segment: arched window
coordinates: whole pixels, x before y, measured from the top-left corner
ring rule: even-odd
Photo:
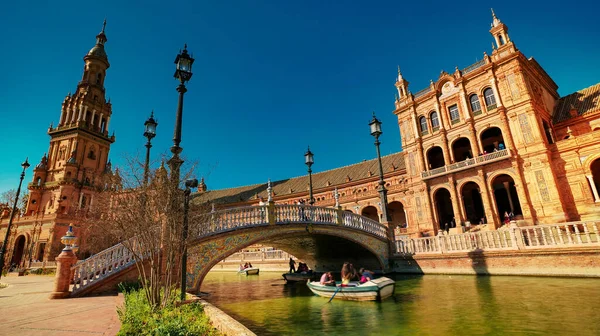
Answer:
[[[449,116],[450,114],[450,119],[452,124],[456,124],[456,123],[460,122],[460,117],[457,105],[453,105],[448,108]]]
[[[469,97],[469,99],[471,108],[473,115],[478,115],[482,113],[480,102],[478,96],[475,94],[474,94]]]
[[[422,135],[428,134],[428,127],[426,118],[423,116],[419,118],[420,128],[420,130]]]
[[[102,74],[99,73],[98,75],[97,73],[96,84],[101,85],[102,78]]]
[[[496,101],[493,90],[490,88],[486,88],[484,91],[484,93],[485,103],[488,111],[491,110],[495,109],[497,107],[496,102]]]
[[[499,42],[500,46],[504,45],[505,43],[503,38],[501,34],[499,34],[498,37]]]
[[[432,131],[434,132],[438,130],[440,126],[439,123],[438,115],[436,111],[434,111],[430,113],[430,118],[432,126]]]

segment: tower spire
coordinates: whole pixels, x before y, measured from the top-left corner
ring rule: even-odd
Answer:
[[[106,17],[103,22],[102,31],[101,29],[101,34],[104,34],[106,25]]]

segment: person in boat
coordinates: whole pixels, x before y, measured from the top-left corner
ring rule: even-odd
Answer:
[[[248,263],[247,261],[244,265],[244,269],[250,268],[249,267]]]
[[[351,286],[350,282],[355,279],[356,275],[356,271],[351,263],[347,262],[345,264],[344,262],[341,272],[341,277],[342,281],[341,286],[343,287],[347,287]]]
[[[244,266],[245,265],[241,264],[239,266],[239,271],[243,271],[244,270]]]
[[[374,279],[374,274],[372,271],[361,268],[359,272],[361,274],[360,283],[365,283]]]
[[[321,285],[330,286],[335,286],[336,284],[331,272],[326,272],[321,276],[320,283]]]
[[[308,271],[308,266],[304,263],[299,263],[298,270],[299,273],[307,273]]]
[[[250,263],[248,263],[248,268],[253,268],[252,264]]]
[[[290,267],[289,273],[294,273],[296,272],[295,263],[297,263],[293,260],[294,259],[290,257],[289,263],[289,267]]]

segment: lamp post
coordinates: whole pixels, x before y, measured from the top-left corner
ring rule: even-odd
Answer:
[[[180,81],[180,85],[178,85],[177,90],[179,94],[178,104],[176,118],[173,141],[173,145],[171,148],[172,156],[168,163],[171,170],[171,177],[176,189],[179,182],[180,172],[180,168],[184,161],[179,156],[182,150],[180,146],[182,129],[182,120],[183,100],[184,94],[187,90],[184,84],[192,78],[192,65],[194,60],[188,53],[186,43],[183,50],[175,58],[176,69],[174,77]]]
[[[190,179],[185,181],[184,200],[184,216],[183,220],[182,241],[182,246],[181,271],[181,294],[180,298],[183,302],[185,299],[187,277],[187,244],[186,242],[188,234],[188,217],[191,188],[198,188],[198,179]]]
[[[145,131],[143,135],[147,138],[147,142],[145,146],[147,150],[146,152],[146,156],[144,170],[144,183],[146,187],[148,183],[149,174],[149,170],[150,150],[152,146],[151,141],[156,135],[156,128],[158,124],[156,120],[153,117],[153,110],[151,116],[146,120],[144,124],[145,128]]]
[[[22,172],[20,176],[20,180],[18,188],[16,194],[9,220],[7,227],[7,229],[2,247],[0,251],[0,278],[4,269],[4,259],[9,236],[12,224],[16,210],[23,180],[25,175],[25,171],[30,165],[28,162],[27,158],[21,165],[23,168]]]
[[[309,181],[309,203],[311,206],[315,203],[313,195],[312,178],[312,171],[311,167],[314,162],[314,156],[312,152],[310,151],[310,147],[308,147],[308,151],[304,154],[305,158],[305,163],[308,167]]]
[[[379,137],[382,133],[381,126],[381,121],[377,119],[373,111],[373,118],[369,124],[370,130],[371,135],[375,137],[375,143],[378,161],[379,169],[379,185],[378,192],[380,193],[380,197],[382,212],[382,222],[386,223],[390,222],[387,206],[387,190],[385,186],[385,182],[383,176],[383,170],[381,157],[380,152],[380,144]]]

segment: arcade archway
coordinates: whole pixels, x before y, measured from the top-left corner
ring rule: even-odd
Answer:
[[[427,151],[427,161],[429,169],[433,169],[445,166],[445,162],[442,148],[438,146],[434,146],[436,147],[433,147]]]
[[[487,153],[491,153],[497,150],[502,150],[506,148],[502,134],[501,130],[497,127],[491,127],[483,132],[480,137],[481,139],[481,145],[483,150]]]
[[[482,199],[480,189],[478,184],[474,182],[467,182],[462,188],[462,192],[461,192],[465,213],[466,219],[472,224],[483,224],[485,221],[485,213]]]
[[[26,239],[24,235],[21,235],[16,239],[14,247],[11,261],[11,265],[14,264],[18,266],[21,262],[23,257],[25,246]]]
[[[444,229],[447,222],[449,227],[451,226],[451,222],[454,218],[454,211],[452,205],[451,196],[449,190],[442,188],[437,190],[434,195],[436,211],[438,216],[438,226],[440,229]]]
[[[518,195],[513,178],[506,174],[501,174],[493,179],[492,184],[496,206],[500,220],[504,222],[506,214],[510,215],[512,213],[516,217],[522,217],[522,211]]]
[[[391,218],[392,228],[400,227],[401,228],[406,228],[408,225],[405,211],[404,207],[402,203],[398,201],[394,201],[388,204],[388,211]]]
[[[469,158],[473,158],[473,154],[471,148],[471,144],[468,138],[463,137],[455,141],[452,145],[452,150],[454,162],[458,162],[463,161]]]
[[[361,210],[361,215],[373,220],[378,221],[379,221],[379,217],[377,209],[375,206],[367,206]]]

